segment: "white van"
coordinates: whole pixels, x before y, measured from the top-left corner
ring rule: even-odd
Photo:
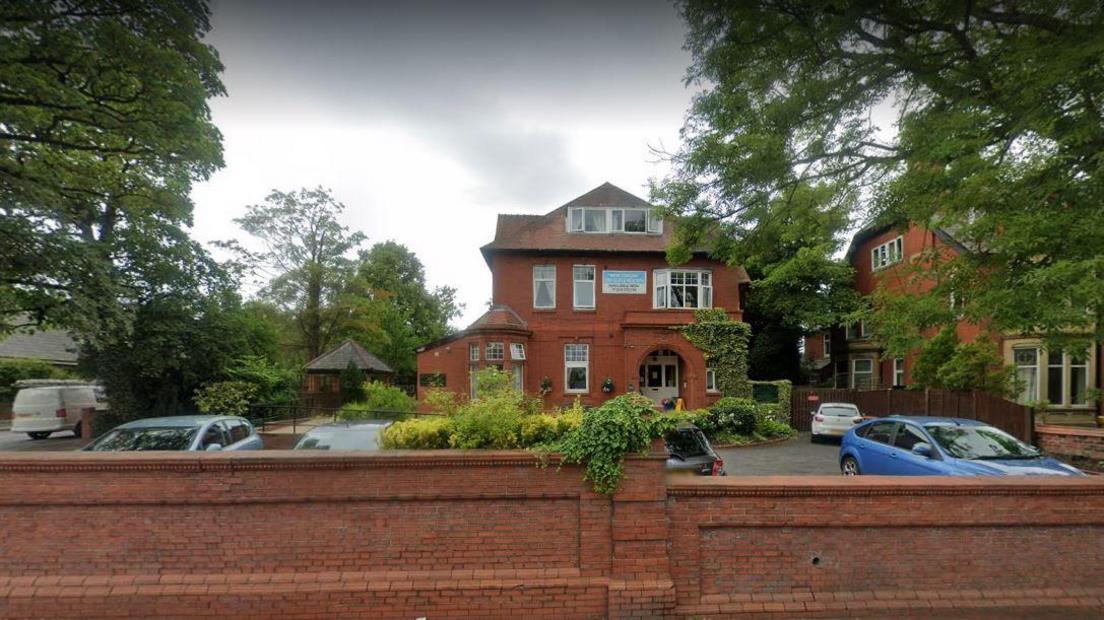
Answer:
[[[106,401],[103,397],[102,388],[97,385],[74,381],[69,383],[59,381],[53,384],[24,387],[18,391],[12,406],[12,432],[26,432],[33,439],[44,439],[54,432],[61,431],[72,431],[78,438],[81,433],[81,421],[82,411],[87,408],[94,408],[101,411],[106,409]],[[34,383],[29,382],[17,382],[17,386]]]

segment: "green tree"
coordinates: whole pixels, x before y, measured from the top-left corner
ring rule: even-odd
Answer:
[[[935,336],[925,342],[916,357],[912,372],[912,378],[916,384],[923,387],[936,389],[944,387],[940,375],[940,371],[952,358],[959,343],[958,337],[954,327],[948,326],[939,331]]]
[[[217,52],[201,40],[209,29],[209,11],[204,0],[133,2],[120,0],[61,0],[54,2],[6,2],[0,10],[0,119],[0,332],[22,323],[51,323],[75,329],[82,338],[127,328],[127,304],[142,303],[161,293],[164,271],[183,278],[211,268],[184,230],[191,218],[190,188],[222,165],[221,136],[211,121],[207,98],[223,94]]]
[[[286,192],[273,190],[262,204],[248,206],[244,216],[234,221],[260,242],[264,249],[251,253],[233,241],[224,245],[240,253],[241,259],[257,274],[268,280],[262,294],[293,316],[304,353],[308,359],[316,357],[333,341],[348,315],[348,309],[341,304],[347,283],[354,272],[356,263],[347,255],[364,241],[365,237],[361,232],[351,232],[338,221],[346,206],[334,199],[329,190],[318,188]]]
[[[456,290],[451,287],[439,287],[431,291],[426,287],[424,267],[416,255],[404,246],[393,241],[374,244],[369,250],[361,252],[356,274],[346,288],[343,307],[347,309],[344,335],[355,339],[378,356],[394,370],[399,382],[412,382],[416,373],[416,347],[451,333],[449,321],[458,316],[463,307],[455,301]]]
[[[355,401],[362,399],[364,395],[364,374],[351,359],[343,370],[339,373],[339,386],[343,403]]]
[[[955,292],[958,307],[944,325],[958,318],[987,322],[992,330],[1056,334],[1074,329],[1104,341],[1104,256],[1097,231],[1104,229],[1104,181],[1099,154],[1104,146],[1104,9],[1095,1],[1046,2],[838,3],[781,0],[729,3],[712,0],[684,0],[678,4],[689,26],[687,44],[693,58],[688,80],[706,88],[695,100],[684,133],[687,142],[675,156],[678,170],[668,189],[675,212],[748,224],[720,230],[720,237],[738,241],[760,229],[769,204],[810,183],[827,195],[822,204],[842,204],[855,213],[858,195],[870,196],[873,216],[883,221],[951,230],[967,251],[957,256],[931,254],[917,266],[940,284],[922,293],[897,294],[946,300]],[[930,305],[904,304],[925,313],[917,321],[930,319]]]

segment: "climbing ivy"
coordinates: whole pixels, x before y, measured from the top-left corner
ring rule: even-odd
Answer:
[[[750,337],[750,326],[745,323],[732,320],[723,308],[695,310],[695,322],[675,328],[693,345],[702,352],[709,366],[715,370],[717,387],[725,396],[751,397],[751,388],[748,378],[748,344]]]

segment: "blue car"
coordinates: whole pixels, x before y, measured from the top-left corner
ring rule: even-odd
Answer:
[[[920,416],[893,416],[865,422],[846,433],[841,442],[840,467],[844,475],[939,475],[962,476],[1052,475],[1085,475],[1080,470],[1045,455],[1035,448],[996,428],[972,419]]]

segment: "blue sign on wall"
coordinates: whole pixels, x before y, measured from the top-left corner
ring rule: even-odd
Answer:
[[[647,271],[628,271],[604,270],[602,273],[602,292],[606,294],[647,294]]]

